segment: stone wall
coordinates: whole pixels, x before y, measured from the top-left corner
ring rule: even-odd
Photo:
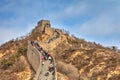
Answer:
[[[30,43],[29,41],[28,43],[28,48],[27,55],[29,63],[30,63],[35,71],[35,73],[38,69],[40,64],[40,54],[37,49],[33,47]]]
[[[30,64],[32,66],[36,73],[34,78],[32,79],[35,80],[48,80],[50,77],[51,79],[50,80],[57,80],[56,66],[54,58],[53,59],[53,64],[55,67],[55,75],[48,77],[49,76],[45,77],[44,76],[46,75],[42,74],[41,75],[41,71],[43,71],[45,67],[43,69],[43,66],[41,64],[42,60],[41,62],[42,53],[41,53],[35,48],[33,47],[35,46],[32,46],[30,41],[28,41],[28,46],[27,57]],[[46,72],[48,71],[47,69]],[[50,66],[50,63],[49,64]],[[52,78],[52,77],[53,77],[54,78]]]

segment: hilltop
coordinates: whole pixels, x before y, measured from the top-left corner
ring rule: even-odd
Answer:
[[[27,51],[28,42],[29,40],[38,41],[41,46],[48,52],[52,54],[56,61],[57,72],[58,76],[58,80],[119,80],[120,78],[120,53],[117,52],[110,48],[108,48],[94,42],[90,42],[83,40],[85,39],[80,39],[74,36],[70,36],[67,31],[62,30],[53,28],[51,26],[50,21],[46,20],[42,20],[38,22],[36,27],[27,35],[20,38],[19,38],[12,40],[9,41],[0,46],[0,80],[32,80],[35,74],[34,70],[33,70],[28,62],[26,55]]]

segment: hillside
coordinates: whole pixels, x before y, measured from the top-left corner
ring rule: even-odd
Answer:
[[[32,68],[28,62],[26,55],[27,51],[28,42],[29,40],[38,41],[39,43],[45,50],[53,55],[56,61],[57,72],[58,76],[58,80],[120,80],[120,53],[117,52],[109,48],[103,46],[94,42],[88,42],[83,39],[76,38],[75,36],[71,36],[66,32],[62,30],[52,28],[50,22],[46,20],[42,20],[40,21],[39,21],[36,27],[26,36],[21,37],[14,40],[11,40],[7,42],[0,46],[0,80],[32,80],[35,74],[34,70]]]

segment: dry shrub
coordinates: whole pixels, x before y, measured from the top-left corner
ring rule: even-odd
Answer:
[[[0,80],[17,80],[17,76],[14,74],[8,73],[10,74],[3,73],[5,74],[0,75]]]
[[[79,80],[79,74],[77,68],[70,64],[67,64],[63,62],[58,61],[60,62],[57,62],[57,70],[63,74],[69,77],[69,80]]]
[[[12,67],[13,70],[11,71],[16,72],[20,72],[25,70],[27,65],[24,61],[19,61],[15,62],[15,63]]]
[[[68,77],[70,77],[70,80],[78,80],[79,79],[79,75],[78,70],[77,68],[70,64],[68,64],[68,69],[70,73],[69,72]]]
[[[1,68],[5,70],[6,69],[7,69],[14,64],[14,62],[8,59],[3,59],[1,62],[2,66],[1,64]]]
[[[60,73],[61,72],[66,75],[70,72],[69,71],[66,64],[62,62],[58,62],[57,65],[57,69]]]

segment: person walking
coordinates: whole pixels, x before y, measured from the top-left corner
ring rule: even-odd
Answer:
[[[42,65],[44,65],[44,56],[42,56]]]

